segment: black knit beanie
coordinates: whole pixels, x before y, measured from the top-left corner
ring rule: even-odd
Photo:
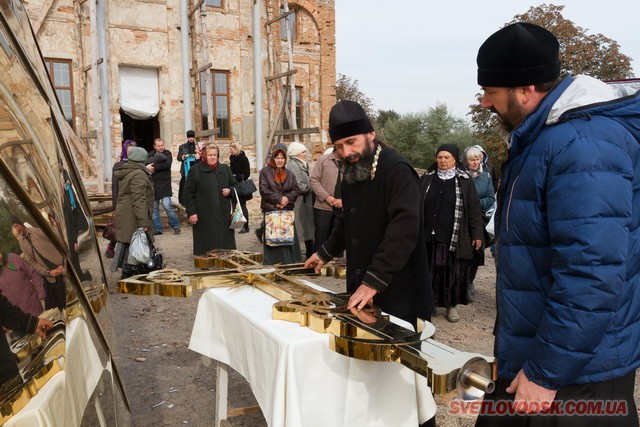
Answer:
[[[459,157],[459,149],[456,145],[452,144],[444,144],[437,148],[436,154],[442,151],[445,151],[450,153],[455,159],[457,164]]]
[[[329,119],[329,134],[332,142],[355,135],[364,134],[375,131],[372,124],[362,106],[354,101],[344,100],[338,102],[331,108]]]
[[[552,82],[560,76],[559,43],[556,37],[549,31],[542,27],[528,23],[519,22],[505,27],[496,32],[487,39],[479,49],[477,57],[478,73],[477,81],[480,86],[487,87],[512,87],[532,85],[540,83]]]

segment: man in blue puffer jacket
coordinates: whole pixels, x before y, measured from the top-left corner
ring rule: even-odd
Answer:
[[[486,397],[477,425],[527,425],[535,416],[537,425],[639,425],[633,395],[636,368],[640,365],[640,117],[640,92],[633,94],[616,93],[615,87],[586,76],[560,78],[559,44],[554,35],[542,27],[525,23],[516,23],[503,28],[489,37],[478,50],[478,81],[484,92],[481,105],[495,113],[505,129],[511,133],[508,158],[503,167],[503,176],[495,220],[497,235],[497,312],[495,354],[498,360],[498,379],[495,393]],[[499,400],[512,402],[528,415],[489,416]],[[607,408],[619,416],[599,416],[598,404],[618,403]],[[556,416],[532,415],[540,406]],[[572,412],[582,417],[572,419],[568,414]]]

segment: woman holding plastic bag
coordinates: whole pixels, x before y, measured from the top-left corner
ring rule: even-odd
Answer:
[[[261,208],[265,217],[265,229],[263,251],[264,251],[263,264],[286,264],[300,262],[302,258],[297,236],[294,227],[294,205],[299,193],[298,185],[294,174],[285,168],[287,156],[286,150],[279,147],[274,149],[268,163],[261,171],[259,177],[259,188],[261,196]]]
[[[219,162],[219,147],[213,143],[208,143],[203,149],[201,161],[190,168],[185,184],[184,195],[184,205],[186,209],[189,221],[193,226],[193,255],[202,255],[213,249],[236,249],[235,235],[234,230],[230,228],[231,196],[235,197],[232,191],[237,182],[233,175],[229,166]]]
[[[135,230],[142,227],[145,231],[150,247],[154,244],[153,233],[149,232],[152,226],[152,218],[154,191],[153,182],[149,172],[143,163],[147,158],[147,151],[140,147],[136,147],[129,153],[127,162],[114,172],[115,176],[119,181],[119,190],[115,213],[116,233],[116,239],[119,244],[116,248],[116,256],[114,260],[115,265],[123,269],[122,278],[129,277],[130,273],[125,272],[125,264],[128,260],[129,254],[129,246]]]

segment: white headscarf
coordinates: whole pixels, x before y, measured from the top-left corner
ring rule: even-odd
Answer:
[[[287,155],[290,157],[294,157],[306,151],[308,151],[307,150],[306,146],[301,143],[297,142],[294,142],[290,143],[287,149]]]

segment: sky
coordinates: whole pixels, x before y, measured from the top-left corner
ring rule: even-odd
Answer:
[[[453,0],[436,2],[429,0],[384,1],[376,0],[336,0],[336,48],[337,72],[357,80],[360,90],[373,100],[375,109],[392,109],[400,113],[424,111],[442,102],[455,117],[468,119],[469,105],[476,103],[475,95],[481,91],[477,83],[476,54],[484,40],[518,15],[542,4],[565,5],[562,15],[591,34],[599,33],[618,42],[621,52],[631,58],[636,77],[640,77],[640,0],[572,0],[531,3],[518,0]]]

